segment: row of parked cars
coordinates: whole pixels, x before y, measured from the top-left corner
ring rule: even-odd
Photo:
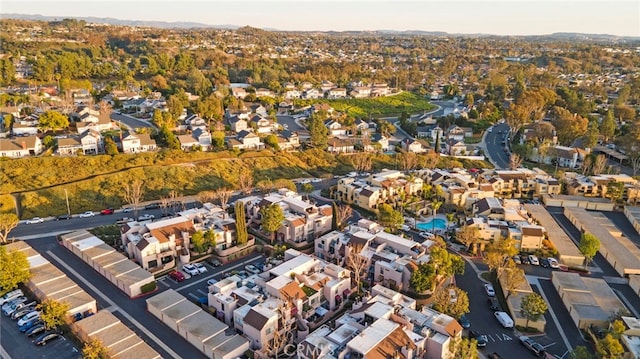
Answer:
[[[25,334],[29,338],[34,338],[32,341],[37,345],[44,346],[49,342],[62,336],[62,332],[56,329],[51,330],[47,330],[46,326],[40,317],[41,313],[37,308],[37,302],[28,298],[20,288],[9,292],[0,298],[0,302],[3,315],[10,318],[15,321],[20,332]]]
[[[529,264],[539,266],[546,268],[552,268],[556,269],[560,268],[560,264],[556,259],[551,257],[545,258],[539,258],[535,255],[517,255],[513,257],[513,261],[517,264]]]

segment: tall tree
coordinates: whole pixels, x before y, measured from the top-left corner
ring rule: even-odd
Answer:
[[[311,145],[316,148],[325,149],[328,143],[328,129],[325,125],[321,117],[314,114],[309,118],[307,126],[309,130]]]
[[[14,80],[16,71],[12,61],[10,58],[2,58],[0,61],[0,86],[5,86],[11,84]]]
[[[587,132],[588,124],[588,120],[580,115],[570,112],[564,108],[556,107],[555,106],[551,116],[557,133],[559,143],[567,146],[572,144],[574,140],[582,136]]]
[[[351,247],[348,252],[346,263],[347,268],[348,268],[352,271],[354,278],[357,292],[360,293],[361,291],[361,279],[365,272],[368,263],[368,259],[359,253],[352,247]]]
[[[592,166],[592,172],[594,175],[598,175],[602,173],[603,172],[605,168],[607,163],[607,159],[605,155],[601,154],[596,156]]]
[[[242,245],[248,242],[248,235],[246,221],[246,217],[244,205],[243,201],[237,201],[235,204],[235,209],[236,231],[238,244]]]
[[[250,193],[253,185],[253,175],[251,171],[251,170],[244,168],[245,169],[241,169],[239,174],[238,175],[238,182],[237,187],[238,189],[246,194]]]
[[[391,229],[395,231],[404,223],[403,215],[398,211],[393,209],[389,204],[384,203],[378,206],[378,220],[382,225]]]
[[[463,314],[469,313],[469,301],[467,292],[455,286],[450,286],[436,291],[435,295],[433,297],[433,308],[438,311],[459,319]]]
[[[584,137],[583,138],[583,147],[588,148],[594,148],[597,144],[598,139],[600,135],[600,131],[599,130],[597,121],[593,120],[589,122],[589,123],[587,131]]]
[[[585,265],[588,265],[598,251],[600,247],[600,240],[590,233],[584,232],[578,245],[578,248],[585,258]]]
[[[130,205],[133,209],[135,218],[137,215],[140,203],[143,200],[144,192],[143,182],[137,179],[130,182],[125,183],[122,194],[124,201]]]
[[[431,290],[435,285],[436,274],[434,266],[427,263],[419,263],[417,269],[415,269],[411,275],[409,282],[409,286],[417,293],[421,293],[427,290]]]
[[[487,246],[486,253],[484,261],[488,266],[490,271],[495,271],[498,275],[501,273],[501,269],[506,267],[507,263],[508,263],[507,259],[512,257],[518,253],[518,251],[515,247],[513,239],[508,238],[499,240],[492,243]]]
[[[474,254],[476,250],[475,245],[477,243],[479,236],[479,228],[475,226],[472,226],[465,224],[457,230],[455,236],[456,240],[462,243]]]
[[[55,130],[64,129],[69,127],[69,120],[67,116],[53,110],[49,110],[42,114],[40,116],[38,120],[38,128],[44,132],[51,130]]]
[[[11,213],[0,213],[0,245],[5,244],[7,241],[9,233],[17,226],[19,222],[19,218],[15,214]]]
[[[315,188],[314,187],[311,183],[303,183],[301,186],[301,191],[306,194],[307,198],[308,201],[309,199],[309,194],[314,191]]]
[[[616,129],[616,123],[613,111],[609,110],[604,118],[600,127],[600,132],[604,138],[604,141],[607,142],[613,137]]]
[[[261,221],[261,226],[263,229],[265,231],[272,234],[272,244],[275,240],[276,232],[281,226],[285,218],[281,207],[276,203],[270,205],[263,207],[259,211],[262,218]]]
[[[530,321],[536,322],[541,318],[547,310],[548,306],[546,302],[539,294],[535,293],[529,293],[522,299],[520,307],[521,312],[522,316],[526,319],[526,323],[525,328],[528,329]]]
[[[27,259],[26,254],[20,251],[15,251],[7,252],[6,247],[4,246],[0,246],[0,286],[3,290],[8,291],[15,289],[21,284],[27,282],[31,276],[30,265]]]
[[[216,198],[220,203],[221,208],[225,211],[226,211],[227,204],[231,197],[233,193],[233,191],[232,190],[225,187],[222,187],[217,189],[213,192],[214,198]]]
[[[50,299],[46,299],[37,306],[37,309],[41,311],[40,319],[42,320],[44,324],[47,329],[51,329],[56,328],[67,323],[68,313],[70,306],[69,302],[62,302]]]
[[[517,267],[513,261],[514,260],[509,259],[508,261],[507,268],[503,268],[504,289],[507,293],[506,299],[508,299],[511,295],[515,294],[517,290],[522,284],[526,282],[525,274],[523,270]]]
[[[197,231],[191,235],[191,243],[195,252],[199,253],[203,253],[207,251],[208,247],[208,243],[205,240],[204,233],[200,230],[198,231]]]
[[[521,156],[520,155],[516,153],[512,153],[510,156],[509,161],[509,165],[511,170],[515,170],[519,168],[522,164],[523,160]]]
[[[619,340],[615,339],[612,334],[607,334],[604,338],[597,341],[596,344],[596,351],[599,358],[606,359],[616,359],[620,357],[624,352],[624,348]]]

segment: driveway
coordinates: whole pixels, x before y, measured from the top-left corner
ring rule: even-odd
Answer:
[[[122,123],[128,127],[132,129],[145,127],[155,129],[156,127],[152,122],[145,120],[136,118],[132,116],[127,115],[113,112],[110,116],[112,120]]]

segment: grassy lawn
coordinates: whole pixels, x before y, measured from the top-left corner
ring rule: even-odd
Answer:
[[[425,111],[430,111],[436,107],[426,98],[410,92],[402,92],[396,95],[383,97],[359,99],[340,99],[332,100],[324,99],[295,101],[296,105],[307,106],[316,103],[327,103],[337,111],[346,113],[348,115],[355,118],[361,118],[395,116],[399,116],[402,112],[413,113],[419,113]]]

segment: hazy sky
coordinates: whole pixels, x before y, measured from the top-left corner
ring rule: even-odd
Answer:
[[[481,33],[505,35],[549,34],[555,32],[572,32],[640,36],[640,0],[608,1],[548,0],[544,1],[512,0],[493,1],[475,0],[457,1],[416,0],[410,1],[376,0],[345,0],[341,1],[319,0],[194,0],[187,1],[145,0],[117,1],[99,0],[38,0],[0,0],[0,13],[36,14],[62,17],[69,16],[79,17],[84,16],[108,17],[131,20],[186,21],[215,25],[227,24],[284,30],[377,30],[382,29],[440,31],[452,33]]]

